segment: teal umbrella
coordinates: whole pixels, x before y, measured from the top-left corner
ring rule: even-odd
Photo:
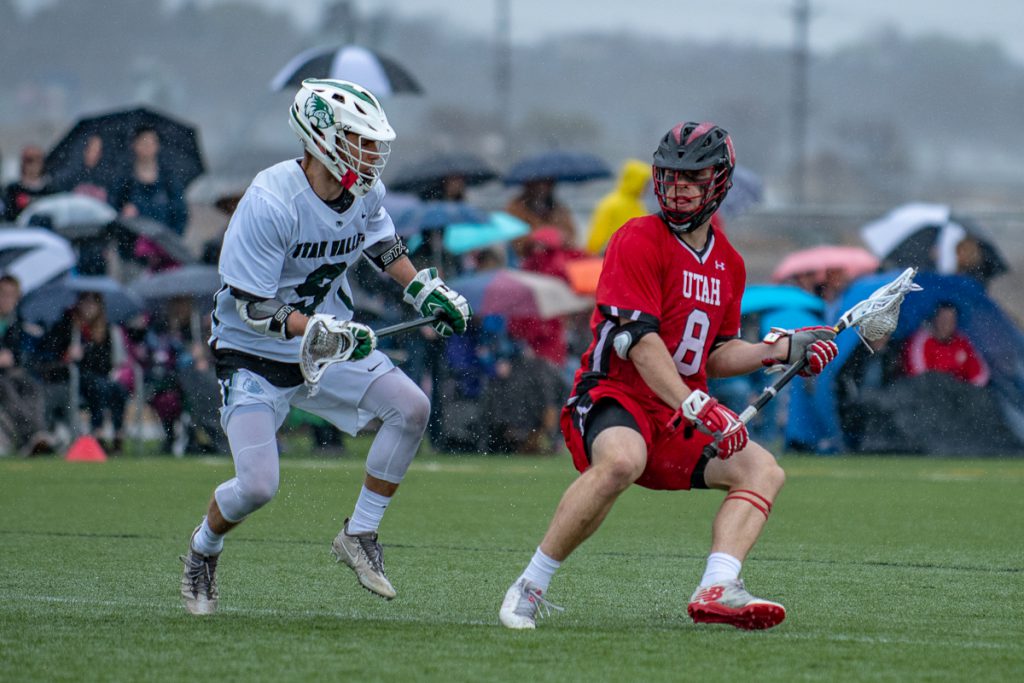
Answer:
[[[825,308],[825,303],[823,299],[792,285],[751,285],[746,288],[741,303],[741,311],[743,315],[773,310],[792,309],[823,313]]]
[[[481,223],[455,223],[447,226],[444,233],[443,244],[446,251],[456,255],[498,244],[529,234],[530,229],[527,223],[504,212],[491,212],[489,221]]]

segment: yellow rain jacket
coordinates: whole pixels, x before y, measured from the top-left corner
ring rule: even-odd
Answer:
[[[601,253],[613,233],[626,222],[633,218],[649,213],[640,198],[651,178],[651,164],[635,159],[626,160],[621,168],[619,184],[613,191],[601,199],[594,212],[586,247],[589,252],[595,254]]]

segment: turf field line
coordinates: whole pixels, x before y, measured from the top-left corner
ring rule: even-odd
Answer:
[[[805,633],[780,630],[773,631],[771,637],[790,640],[823,641],[877,645],[986,650],[1018,650],[1017,645],[980,641],[969,641],[958,639],[916,639],[901,637],[871,636],[843,633]],[[275,608],[241,607],[220,605],[217,614],[264,617],[297,618],[332,618],[344,621],[359,621],[419,624],[437,627],[437,618],[423,616],[375,614],[371,616],[333,610],[315,609],[288,610]],[[75,607],[127,608],[131,611],[144,610],[186,616],[177,601],[151,601],[99,599],[70,596],[35,595],[0,593],[0,601],[7,603],[17,602],[68,605]],[[451,625],[498,627],[497,620],[463,619],[451,619],[443,623]],[[685,621],[680,621],[679,625],[651,629],[661,631],[671,631],[692,630],[691,625]],[[204,622],[210,617],[193,617]]]
[[[748,559],[752,562],[819,565],[828,566],[855,566],[999,574],[1024,574],[1024,567],[985,567],[966,565],[952,565],[932,563],[897,562],[882,560],[842,560],[756,556]],[[76,538],[99,538],[129,540],[170,541],[170,537],[147,534],[19,530],[13,529],[0,529],[0,535]],[[425,545],[397,543],[381,543],[384,548],[400,550],[488,553],[524,553],[523,548],[509,548],[470,546]],[[706,554],[659,552],[606,551],[586,551],[595,557],[623,557],[643,559],[666,559],[699,560],[706,559]],[[231,543],[319,546],[326,544],[324,540],[257,538],[240,537],[231,539]]]

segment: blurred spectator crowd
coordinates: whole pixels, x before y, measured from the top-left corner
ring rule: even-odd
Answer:
[[[220,396],[207,344],[213,295],[218,288],[219,236],[194,249],[181,239],[189,218],[183,192],[202,167],[186,169],[187,149],[167,150],[172,134],[142,117],[116,133],[123,141],[114,152],[104,128],[86,127],[47,153],[34,145],[21,149],[19,177],[3,189],[0,250],[0,453],[37,454],[58,451],[83,432],[95,435],[115,454],[130,440],[157,439],[164,453],[226,453],[219,424]],[[381,340],[381,345],[432,398],[429,443],[437,451],[476,453],[554,453],[562,447],[557,418],[587,338],[603,250],[614,231],[631,218],[651,211],[649,163],[626,159],[610,192],[594,206],[586,227],[558,197],[558,185],[612,177],[612,169],[591,155],[556,151],[524,159],[502,174],[470,155],[436,155],[401,168],[387,184],[386,206],[416,265],[437,264],[445,281],[469,299],[476,313],[467,335],[440,340],[429,327]],[[750,424],[754,438],[802,452],[1000,453],[1020,451],[1024,440],[1024,344],[1016,326],[987,295],[987,283],[1007,269],[994,242],[978,224],[939,205],[913,204],[898,208],[862,229],[864,246],[824,245],[786,255],[767,284],[750,284],[743,303],[744,337],[759,340],[770,328],[828,324],[903,267],[919,267],[924,291],[908,298],[896,333],[870,347],[851,334],[841,336],[841,358],[817,379],[799,379]],[[401,291],[365,263],[350,275],[358,319],[376,327],[401,321]],[[711,382],[712,393],[739,412],[772,378],[756,375]],[[485,211],[468,201],[467,189],[497,180],[517,189],[502,211]],[[736,179],[745,183],[714,218],[717,230],[761,199],[746,168]],[[307,429],[318,446],[341,447],[341,434],[318,418],[295,411],[288,424]],[[229,195],[217,201],[226,222],[240,195]]]

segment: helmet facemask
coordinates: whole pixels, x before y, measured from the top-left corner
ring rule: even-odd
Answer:
[[[661,212],[669,226],[675,233],[684,234],[694,231],[706,222],[718,208],[731,185],[731,168],[724,166],[714,166],[711,173],[702,173],[703,169],[691,171],[654,167],[653,172],[654,192],[657,198]]]

